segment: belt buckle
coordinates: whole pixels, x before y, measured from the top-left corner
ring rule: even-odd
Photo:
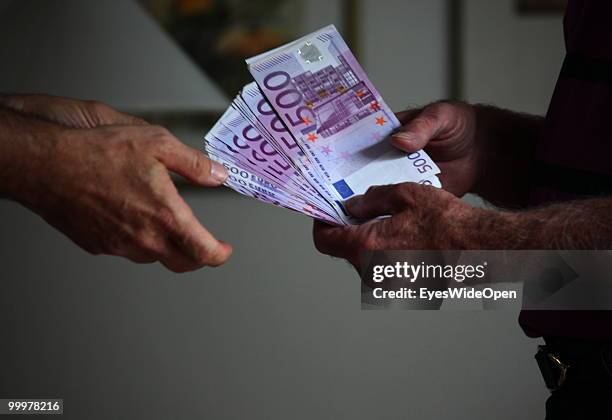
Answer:
[[[568,369],[571,368],[569,364],[565,363],[560,359],[559,355],[554,353],[546,346],[538,346],[538,351],[535,357],[546,385],[549,390],[553,391],[558,389],[566,382]]]

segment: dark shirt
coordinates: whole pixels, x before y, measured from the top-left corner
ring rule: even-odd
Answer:
[[[602,196],[611,192],[612,166],[612,0],[569,0],[564,21],[566,55],[546,117],[545,127],[536,147],[535,165],[531,176],[537,184],[533,186],[531,194],[531,205],[538,205],[584,197]],[[593,339],[612,339],[612,311],[522,311],[519,321],[526,334],[533,337],[542,336],[551,336]]]

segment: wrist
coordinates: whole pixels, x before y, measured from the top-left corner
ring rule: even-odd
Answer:
[[[498,211],[466,206],[470,208],[459,213],[453,218],[446,218],[449,222],[448,232],[450,249],[469,250],[500,250],[523,249],[532,249],[537,247],[535,238],[542,229],[545,222],[537,218],[532,218],[526,213],[516,212]]]
[[[42,192],[41,181],[45,179],[48,165],[53,161],[53,156],[63,135],[64,128],[57,125],[43,122],[14,111],[0,109],[0,192],[25,205],[31,205]]]

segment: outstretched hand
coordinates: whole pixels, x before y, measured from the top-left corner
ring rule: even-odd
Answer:
[[[99,101],[86,101],[56,96],[36,94],[34,95],[22,95],[0,96],[0,105],[27,115],[31,115],[50,122],[73,128],[94,128],[109,125],[148,125],[146,121],[140,118],[120,112]]]
[[[18,201],[30,208],[88,252],[121,256],[140,263],[158,261],[174,272],[185,272],[205,266],[217,266],[226,261],[232,252],[230,245],[217,239],[199,222],[174,186],[168,171],[177,173],[195,184],[207,187],[220,186],[228,176],[225,168],[209,159],[200,152],[183,144],[163,127],[149,125],[141,119],[117,111],[101,103],[37,95],[0,98],[0,105],[19,111],[2,117],[11,120],[11,127],[21,126],[9,136],[22,135],[10,148],[14,155],[4,173],[11,184],[4,189]],[[17,175],[27,171],[27,178]]]

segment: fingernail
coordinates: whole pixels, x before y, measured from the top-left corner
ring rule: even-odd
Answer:
[[[211,175],[213,179],[217,181],[221,184],[227,179],[228,175],[228,173],[225,167],[221,164],[213,161],[211,167]]]

